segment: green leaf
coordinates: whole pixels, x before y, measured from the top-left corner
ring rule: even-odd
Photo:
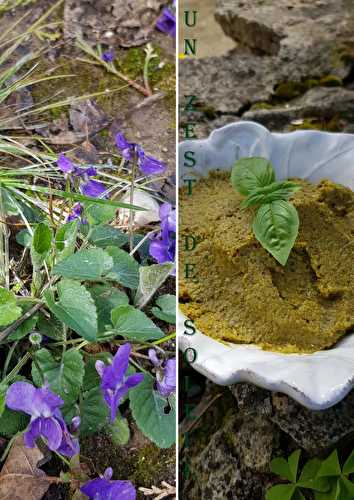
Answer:
[[[231,179],[232,186],[241,194],[246,196],[257,189],[269,185],[275,181],[275,173],[271,164],[267,159],[258,157],[252,157],[250,158],[243,158],[237,161],[232,170]]]
[[[16,234],[16,239],[17,243],[27,248],[30,248],[31,246],[32,240],[32,236],[29,232],[28,229],[23,229]]]
[[[157,264],[149,266],[141,266],[139,272],[140,275],[139,280],[139,287],[136,294],[135,301],[135,305],[141,308],[145,306],[170,275],[175,266],[173,263],[168,263],[164,264]]]
[[[157,391],[154,390],[154,379],[149,375],[145,375],[144,380],[134,388],[129,391],[130,405],[131,411],[136,423],[141,431],[160,448],[169,448],[175,442],[176,426],[176,412],[174,403],[169,413],[165,413],[166,403],[166,399],[162,398]]]
[[[98,432],[109,423],[109,410],[103,398],[102,392],[99,387],[96,387],[87,392],[84,392],[81,413],[80,436],[88,436]]]
[[[120,247],[128,242],[128,238],[127,234],[109,225],[100,225],[93,228],[90,234],[89,241],[95,245],[95,246],[104,248],[108,246],[113,246]]]
[[[57,260],[58,262],[73,254],[75,250],[78,231],[78,224],[76,220],[70,222],[63,225],[58,231],[55,239],[57,251]]]
[[[296,483],[297,479],[297,475],[299,459],[300,458],[301,450],[296,450],[289,456],[288,460],[289,468],[291,474],[292,480],[292,482]]]
[[[315,500],[331,500],[338,499],[339,491],[339,484],[338,477],[331,477],[327,479],[328,481],[329,489],[324,492],[315,491]]]
[[[341,499],[344,500],[352,500],[354,497],[354,484],[346,478],[342,476],[340,480]]]
[[[304,466],[297,484],[301,487],[324,492],[328,491],[330,489],[330,485],[327,478],[321,477],[317,477],[318,472],[321,466],[321,460],[317,459],[311,459]]]
[[[34,269],[39,269],[42,265],[47,257],[51,249],[52,245],[52,232],[48,225],[44,223],[39,223],[35,228],[31,245],[31,258]]]
[[[341,469],[339,461],[338,454],[337,450],[334,450],[328,458],[323,461],[320,468],[318,472],[318,477],[323,477],[340,476],[341,474]]]
[[[30,421],[30,417],[21,412],[13,411],[6,407],[0,418],[0,435],[7,437],[5,438],[10,438],[18,432],[23,431],[28,425]]]
[[[280,457],[272,460],[270,464],[270,470],[275,474],[279,475],[279,476],[288,480],[293,483],[293,478],[288,461],[283,458],[284,457]]]
[[[95,203],[86,203],[85,206],[85,215],[89,221],[90,225],[101,224],[106,223],[114,219],[116,215],[116,207],[108,205],[99,205]]]
[[[95,302],[98,315],[98,332],[105,332],[105,325],[111,325],[111,311],[116,307],[120,305],[127,305],[129,302],[128,296],[125,293],[118,289],[109,285],[95,285],[91,287],[90,286],[89,291],[93,298]]]
[[[89,358],[85,365],[85,373],[83,383],[83,387],[84,391],[88,391],[99,386],[101,380],[99,375],[95,367],[96,360],[102,360],[107,365],[112,358],[112,355],[106,351],[95,355]]]
[[[63,330],[62,329],[62,324],[56,317],[52,317],[49,319],[42,313],[40,313],[37,325],[37,328],[40,333],[54,340],[58,341],[62,339]]]
[[[90,280],[92,281],[100,279],[113,267],[113,260],[102,248],[93,248],[91,249],[87,249],[81,250],[72,255],[69,256],[54,266],[52,273],[67,278],[82,280]]]
[[[8,325],[12,323],[20,317],[22,313],[22,309],[16,305],[16,298],[15,294],[11,291],[7,290],[6,288],[0,287],[0,326],[4,326]]]
[[[347,475],[350,474],[354,473],[354,449],[351,454],[349,456],[344,464],[343,469],[343,473]]]
[[[292,500],[296,488],[294,485],[290,484],[282,484],[271,487],[267,492],[266,495],[266,500]]]
[[[1,383],[0,386],[0,418],[3,413],[5,409],[6,391],[7,393],[8,386],[7,384]]]
[[[177,296],[173,295],[166,294],[159,297],[156,301],[156,307],[151,308],[151,312],[158,318],[169,323],[174,324],[176,323],[176,297]]]
[[[257,212],[253,224],[253,229],[255,236],[260,243],[280,264],[285,265],[298,234],[299,223],[299,219],[297,211],[293,205],[286,201],[279,200],[268,204],[262,205]]]
[[[143,312],[129,305],[119,306],[114,309],[111,314],[112,323],[117,334],[122,336],[125,338],[143,341],[148,340],[153,340],[163,338],[164,334],[162,330],[154,324],[152,320],[146,316]]]
[[[42,378],[38,371],[37,364],[44,377],[48,382],[51,389],[63,399],[66,403],[76,401],[80,391],[83,382],[84,372],[84,363],[81,353],[77,351],[66,351],[60,362],[56,361],[47,349],[41,349],[35,353],[35,361],[37,362],[32,364],[32,376],[37,385],[42,385]]]
[[[47,304],[52,313],[60,320],[88,341],[94,341],[97,336],[97,313],[94,301],[90,294],[84,286],[73,280],[63,280],[57,284],[59,302],[55,302],[50,291],[45,292],[44,296]]]
[[[115,247],[107,247],[106,251],[113,260],[113,266],[106,276],[107,280],[108,279],[114,280],[126,287],[132,289],[136,289],[139,284],[139,265],[135,259],[123,250]]]
[[[119,412],[117,412],[117,416],[113,424],[111,424],[109,428],[108,433],[113,443],[118,446],[122,446],[126,445],[129,441],[130,437],[130,430],[129,425],[127,419],[123,418]]]
[[[270,203],[277,200],[288,200],[294,194],[301,189],[300,185],[290,181],[277,181],[263,188],[259,188],[249,194],[245,200],[241,204],[241,208],[247,208],[254,205],[261,204]]]
[[[23,338],[35,329],[39,316],[37,313],[26,320],[14,331],[7,337],[8,340],[13,341],[19,340]]]

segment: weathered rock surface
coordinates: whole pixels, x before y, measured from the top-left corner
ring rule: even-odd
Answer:
[[[244,383],[229,387],[235,399],[228,403],[230,409],[226,409],[219,399],[219,414],[215,413],[217,409],[213,408],[213,417],[209,422],[207,414],[199,424],[199,428],[192,432],[189,446],[184,451],[183,457],[190,466],[190,478],[183,482],[183,493],[187,499],[199,498],[216,500],[228,498],[238,500],[264,500],[267,488],[277,480],[269,471],[269,465],[272,459],[279,456],[287,457],[296,449],[301,449],[305,458],[327,456],[333,448],[345,445],[349,450],[354,443],[354,392],[350,393],[342,402],[325,411],[309,411],[284,394],[270,392],[249,384]],[[208,424],[213,426],[213,431],[209,434]],[[220,426],[215,431],[215,419]]]
[[[246,112],[242,115],[242,119],[254,121],[258,122],[275,131],[288,130],[290,125],[302,124],[300,120],[306,118],[329,121],[335,116],[337,119],[337,128],[344,130],[348,123],[354,122],[354,92],[340,87],[333,88],[317,87],[310,90],[300,97],[289,101],[286,106],[276,105],[267,109],[252,109]],[[323,128],[326,128],[325,123]]]
[[[66,0],[64,11],[64,34],[67,39],[79,36],[93,42],[99,41],[109,44],[117,44],[123,47],[139,46],[147,42],[154,28],[162,6],[166,4],[168,0],[115,0],[111,2],[104,0]]]
[[[307,0],[273,2],[269,0],[217,0],[216,18],[226,33],[237,41],[237,47],[222,57],[182,60],[180,67],[181,76],[180,80],[181,94],[196,94],[202,106],[211,108],[215,114],[237,116],[243,119],[255,119],[278,130],[288,126],[290,121],[305,116],[325,117],[334,112],[334,99],[339,99],[339,109],[335,111],[339,117],[345,111],[345,119],[352,120],[350,111],[352,96],[338,86],[349,86],[353,78],[354,52],[353,32],[354,24],[354,3],[350,0],[331,0],[327,2]],[[254,112],[249,109],[256,103],[268,104],[273,108]],[[320,111],[319,100],[325,98],[324,109]],[[198,121],[206,122],[202,115]],[[211,129],[215,124],[209,119]]]

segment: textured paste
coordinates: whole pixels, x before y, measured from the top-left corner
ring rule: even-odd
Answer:
[[[241,210],[240,205],[243,198],[231,186],[229,173],[212,172],[208,177],[201,180],[195,185],[191,197],[183,187],[181,191],[180,216],[180,250],[181,270],[180,295],[181,309],[192,320],[200,331],[216,339],[238,343],[256,344],[268,350],[308,353],[331,347],[342,337],[354,329],[354,193],[349,189],[326,180],[317,185],[298,180],[303,188],[291,198],[298,211],[300,220],[299,236],[284,268],[257,242],[252,232],[253,209]],[[197,275],[194,280],[183,278],[183,270],[186,262],[196,264],[195,271]],[[197,237],[198,244],[193,251],[185,251],[185,235]]]

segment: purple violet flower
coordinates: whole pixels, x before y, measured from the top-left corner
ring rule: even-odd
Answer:
[[[120,133],[117,133],[115,137],[116,143],[117,148],[119,149],[124,159],[128,160],[132,160],[133,158],[134,153],[136,145],[127,141],[123,133],[119,132]]]
[[[101,58],[102,56],[102,60],[107,63],[111,63],[114,61],[115,57],[115,52],[112,50],[108,50],[104,52],[103,51]]]
[[[160,208],[161,230],[157,235],[153,236],[150,244],[149,251],[150,255],[160,264],[168,262],[174,262],[175,258],[176,242],[176,211],[172,209],[172,205],[168,203],[163,203]]]
[[[6,396],[6,405],[11,409],[17,411],[21,411],[31,416],[30,424],[24,435],[24,442],[27,447],[33,448],[37,439],[40,437],[46,440],[48,448],[69,457],[71,457],[79,453],[79,445],[78,440],[71,435],[59,409],[65,403],[56,393],[52,393],[46,384],[41,388],[36,388],[28,382],[16,382],[9,387]]]
[[[71,222],[77,219],[78,219],[82,222],[80,223],[86,224],[87,222],[87,220],[86,219],[82,217],[83,209],[83,205],[82,207],[81,203],[77,203],[73,206],[72,210],[68,216],[66,220],[67,222]]]
[[[97,171],[94,167],[82,168],[76,165],[69,159],[63,154],[60,154],[58,159],[57,164],[60,170],[66,175],[71,174],[73,178],[77,178],[81,180],[80,188],[81,192],[86,196],[96,198],[101,197],[106,190],[105,185],[98,181],[89,178],[93,177],[97,175]],[[78,218],[77,214],[74,211],[73,218]]]
[[[169,359],[165,362],[159,359],[155,350],[153,349],[149,349],[148,353],[150,360],[156,368],[156,387],[161,396],[166,398],[176,391],[176,358]]]
[[[104,398],[111,413],[111,420],[112,422],[116,419],[117,410],[121,400],[131,388],[137,385],[142,381],[144,377],[142,373],[136,373],[127,377],[126,374],[129,363],[129,358],[131,350],[131,344],[127,343],[118,349],[112,361],[112,365],[105,365],[103,361],[97,360],[95,366],[97,371],[101,378],[101,385],[100,385]]]
[[[58,166],[61,171],[66,174],[71,173],[74,171],[75,167],[71,160],[66,157],[63,153],[61,153],[58,158],[57,163]]]
[[[161,15],[157,21],[156,25],[157,29],[169,35],[174,38],[176,37],[176,19],[175,15],[169,8],[165,7],[162,11]]]
[[[138,165],[140,169],[144,175],[154,175],[163,173],[166,169],[166,165],[165,163],[150,155],[147,155],[142,147],[134,143],[128,142],[123,134],[120,132],[117,133],[115,138],[117,147],[120,151],[124,159],[129,161],[133,159],[136,151],[138,159]]]
[[[146,155],[143,149],[139,147],[138,150],[138,164],[141,171],[146,175],[154,175],[162,173],[166,170],[166,164],[158,160],[154,156]]]
[[[86,196],[90,197],[97,198],[101,197],[106,190],[106,189],[105,185],[98,181],[92,180],[86,180],[88,181],[82,184],[81,183],[80,189],[82,193]]]
[[[80,488],[81,492],[88,496],[90,500],[136,500],[136,491],[133,485],[130,481],[112,480],[111,479],[113,473],[112,468],[107,468],[103,476],[99,478],[89,481]]]

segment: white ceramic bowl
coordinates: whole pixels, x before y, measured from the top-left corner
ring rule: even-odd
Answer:
[[[198,331],[192,336],[183,334],[185,317],[181,313],[178,320],[179,348],[184,351],[189,347],[194,348],[198,355],[193,364],[194,368],[217,384],[228,385],[243,381],[250,382],[267,389],[286,393],[305,406],[312,409],[325,409],[340,401],[354,386],[354,334],[348,335],[332,349],[304,355],[272,353],[251,345],[224,344],[216,341]],[[327,178],[347,186],[354,190],[354,135],[329,133],[314,131],[300,131],[289,133],[272,133],[262,126],[252,122],[238,122],[216,130],[205,140],[189,140],[180,144],[179,153],[180,186],[184,178],[205,176],[209,171],[217,168],[229,170],[240,157],[259,156],[269,158],[275,169],[278,179],[297,177],[305,178],[311,181],[317,181]],[[195,168],[185,168],[184,164],[184,151],[194,151],[197,162]]]

